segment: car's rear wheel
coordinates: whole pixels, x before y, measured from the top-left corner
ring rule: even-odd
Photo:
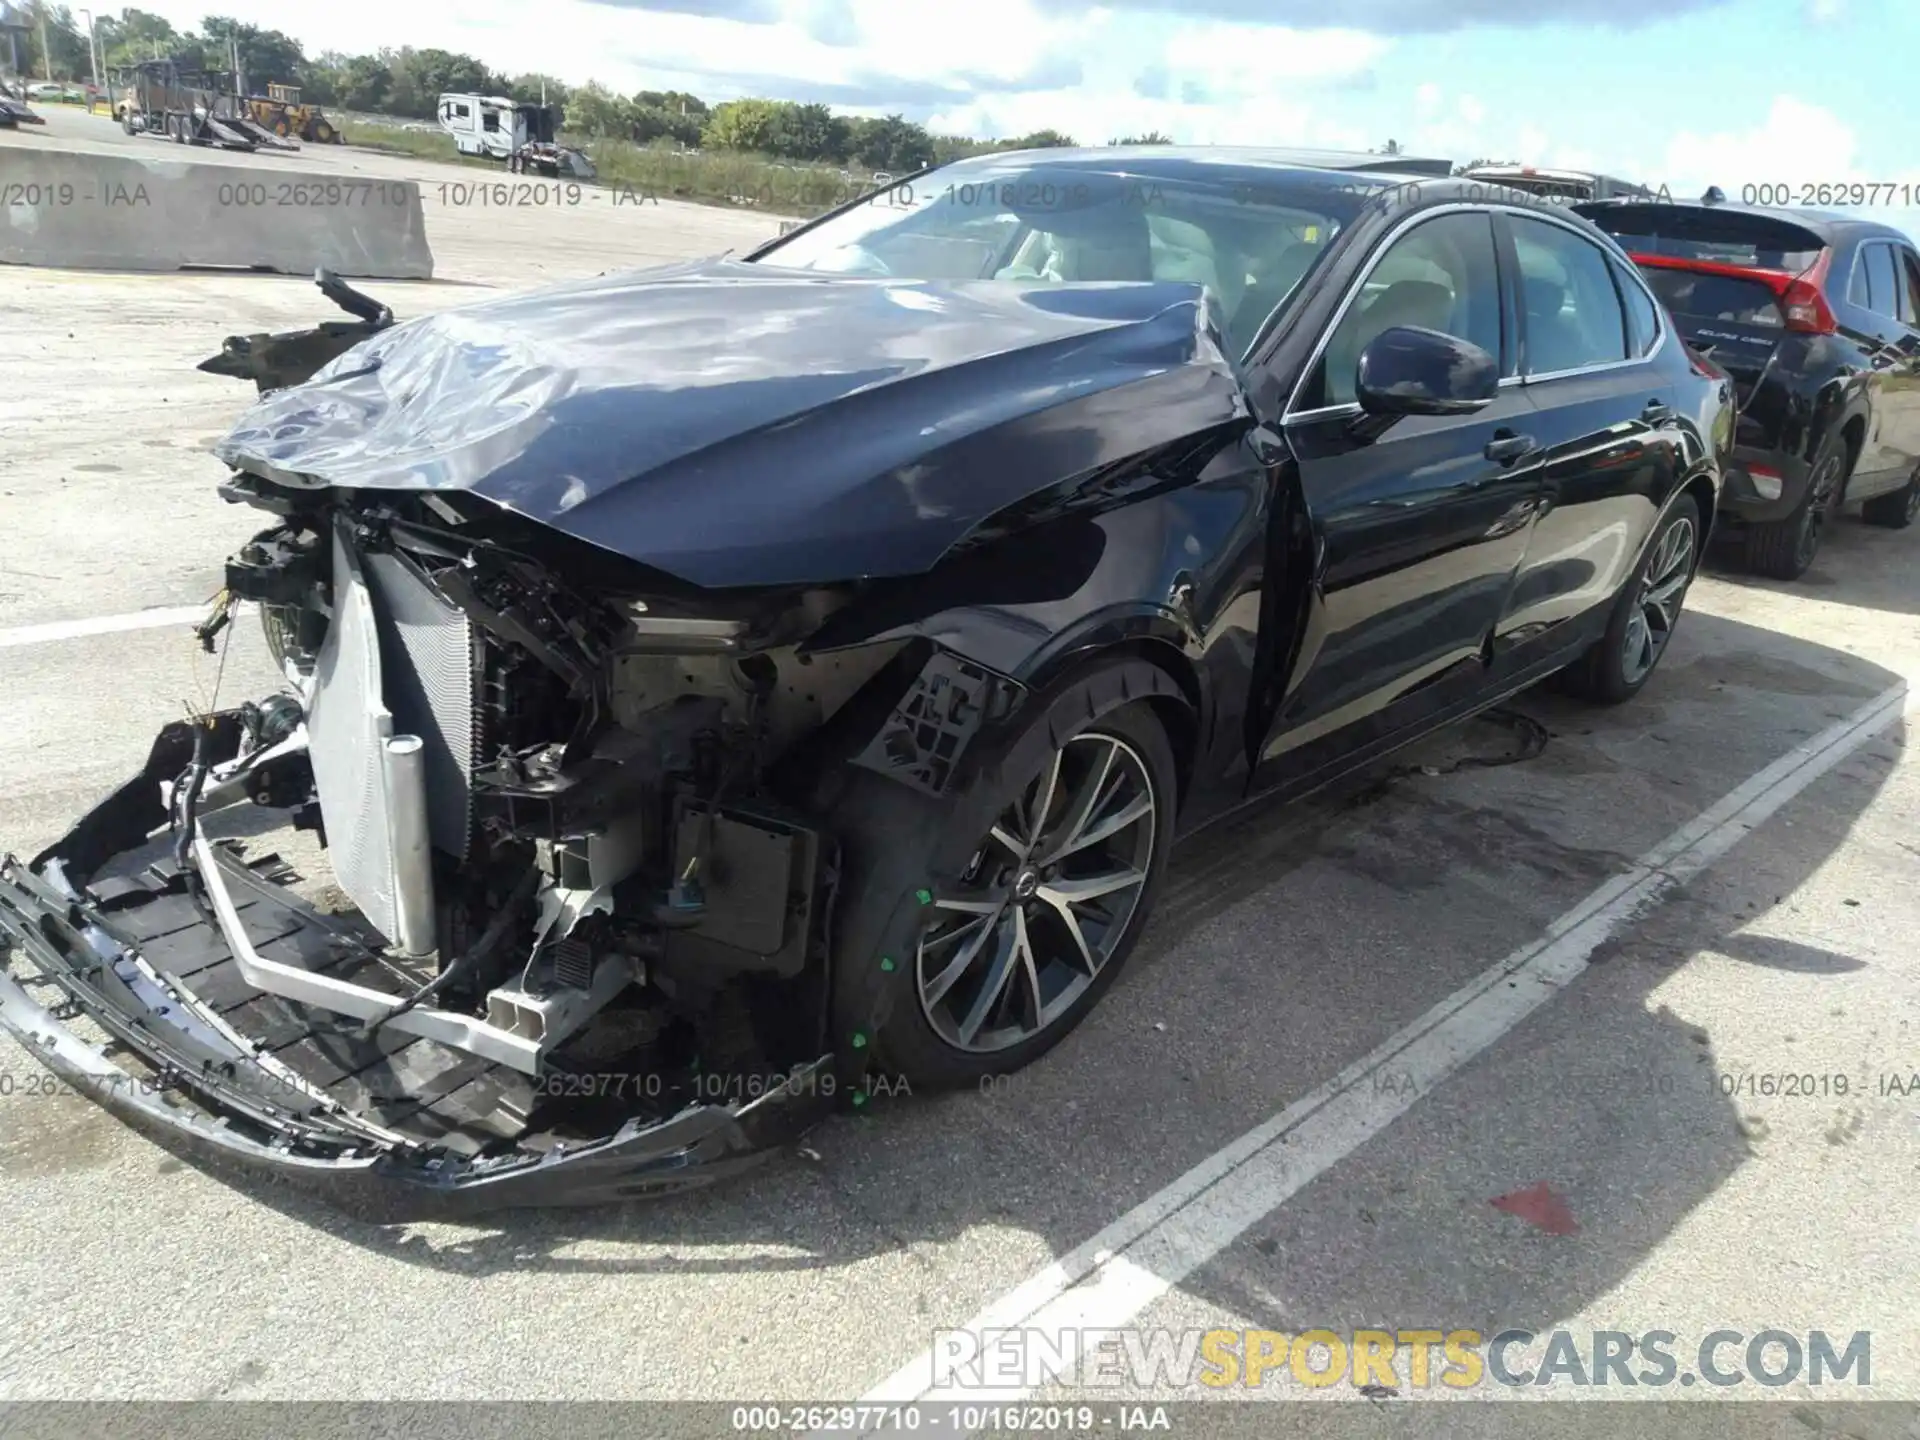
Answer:
[[[1824,447],[1814,464],[1806,495],[1793,513],[1781,521],[1752,525],[1745,535],[1746,567],[1761,575],[1784,580],[1798,579],[1811,565],[1850,470],[1849,447],[1836,439]]]
[[[1885,528],[1902,529],[1909,527],[1920,515],[1920,471],[1916,471],[1903,488],[1868,501],[1862,506],[1862,516],[1868,523]]]
[[[1701,517],[1695,500],[1683,496],[1667,511],[1633,580],[1619,593],[1605,633],[1565,675],[1570,688],[1583,697],[1604,704],[1620,704],[1640,691],[1665,653],[1678,622],[1686,594],[1696,570],[1700,551]]]
[[[1166,729],[1143,694],[1176,692],[1161,672],[1135,662],[1102,667],[1030,703],[1030,719],[945,800],[901,805],[899,794],[878,793],[859,807],[864,860],[856,859],[838,962],[852,971],[842,985],[859,1009],[842,1012],[846,1043],[862,1047],[871,1037],[881,1072],[930,1089],[962,1086],[1018,1069],[1050,1049],[1078,1025],[1120,973],[1146,921],[1171,847],[1178,774]]]

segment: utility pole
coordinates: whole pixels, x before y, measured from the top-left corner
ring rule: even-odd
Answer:
[[[44,79],[51,82],[54,78],[52,69],[50,48],[48,43],[45,0],[39,0],[37,7],[40,39],[43,61]]]
[[[89,10],[83,9],[76,12],[86,19],[88,34],[89,58],[92,85],[96,91],[100,85],[100,74],[93,17]]]

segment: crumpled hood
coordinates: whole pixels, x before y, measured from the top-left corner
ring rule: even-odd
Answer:
[[[615,275],[495,299],[400,324],[360,344],[299,385],[266,395],[214,449],[224,462],[289,483],[392,490],[463,490],[701,586],[778,585],[921,573],[982,519],[1039,489],[1246,413],[1240,387],[1220,347],[1212,299],[1191,283],[1048,285],[999,281],[927,282],[826,275],[723,260]]]

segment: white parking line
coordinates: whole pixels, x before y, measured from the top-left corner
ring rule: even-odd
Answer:
[[[101,616],[0,630],[0,648],[30,645],[143,629],[191,625],[207,618],[208,605],[161,608],[118,615]]]
[[[1554,921],[1539,940],[1500,961],[1311,1093],[1221,1150],[978,1314],[966,1327],[977,1344],[984,1333],[1015,1327],[1051,1335],[1056,1355],[1072,1356],[1065,1332],[1121,1326],[1403,1113],[1428,1091],[1504,1035],[1583,971],[1599,945],[1659,903],[1676,886],[1706,869],[1771,814],[1907,710],[1909,690],[1903,682],[1765,768]],[[973,1352],[957,1334],[952,1345],[926,1351],[863,1396],[862,1404],[883,1405],[935,1400],[1010,1401],[1025,1398],[1031,1389],[956,1385],[956,1363],[972,1364]],[[1368,1080],[1391,1066],[1396,1084],[1377,1088]]]

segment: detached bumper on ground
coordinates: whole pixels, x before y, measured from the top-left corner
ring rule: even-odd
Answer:
[[[342,1204],[404,1214],[611,1201],[698,1187],[752,1166],[831,1110],[832,1081],[825,1059],[799,1068],[740,1105],[692,1104],[668,1114],[620,1119],[599,1135],[530,1134],[526,1117],[540,1102],[540,1082],[425,1039],[366,1027],[264,992],[245,983],[215,921],[164,863],[90,889],[67,881],[60,854],[106,832],[118,795],[93,811],[34,867],[8,856],[0,864],[0,1024],[32,1055],[76,1090],[172,1150],[296,1182]],[[274,878],[284,869],[274,855],[247,861],[223,844],[216,856],[250,942],[263,953],[337,974],[357,974],[382,962],[361,926],[314,909]]]

